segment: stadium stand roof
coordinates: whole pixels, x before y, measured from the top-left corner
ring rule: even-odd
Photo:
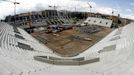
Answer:
[[[2,22],[0,22],[0,75],[64,75],[90,75],[133,75],[134,73],[134,58],[134,31],[134,23],[128,24],[127,26],[117,29],[116,29],[103,39],[99,42],[79,55],[75,57],[65,58],[59,56],[55,54],[48,48],[40,43],[35,39],[23,30],[24,29],[17,28],[17,32],[19,32],[21,36],[25,38],[23,40],[16,37],[15,36],[16,32],[14,32],[14,28],[12,26]],[[45,62],[41,62],[34,59],[35,56],[46,58],[53,60],[57,60],[56,63],[60,60],[65,60],[64,62],[68,61],[68,60],[72,62],[72,60],[75,61],[87,60],[91,59],[95,57],[99,58],[99,61],[94,63],[89,63],[82,65],[56,65],[55,63],[51,64]],[[34,50],[27,50],[27,48],[22,48],[18,47],[18,42],[25,44],[25,46],[28,46],[28,48],[32,48]]]

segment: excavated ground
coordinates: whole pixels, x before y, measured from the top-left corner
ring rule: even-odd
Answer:
[[[32,33],[32,37],[33,36],[37,39],[43,43],[51,49],[54,50],[52,51],[64,57],[70,57],[75,56],[81,53],[87,49],[88,48],[92,46],[103,38],[107,35],[112,31],[112,29],[103,27],[102,28],[100,31],[92,34],[91,35],[83,32],[81,32],[76,28],[75,27],[72,29],[66,30],[56,33],[45,33],[45,31],[41,31]]]

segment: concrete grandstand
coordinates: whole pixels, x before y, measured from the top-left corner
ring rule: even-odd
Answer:
[[[113,22],[112,20],[105,19],[92,17],[89,17],[85,20],[87,21],[83,21],[85,22],[81,25],[84,25],[89,24],[102,26],[107,27],[111,27]]]
[[[56,54],[52,52],[52,50],[47,47],[34,38],[22,29],[17,27],[15,27],[3,22],[0,22],[0,60],[1,58],[0,65],[0,75],[64,75],[70,75],[68,74],[77,75],[90,75],[88,74],[95,75],[133,75],[134,73],[133,69],[134,69],[133,61],[134,55],[133,57],[134,50],[133,52],[134,46],[134,34],[133,36],[134,30],[134,23],[131,23],[123,27],[116,29],[107,36],[90,48],[78,55],[73,57],[61,57]]]

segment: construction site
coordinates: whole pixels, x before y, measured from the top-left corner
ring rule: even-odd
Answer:
[[[87,49],[92,46],[99,41],[113,30],[110,28],[97,26],[91,25],[88,26],[78,27],[77,26],[71,27],[68,29],[64,29],[64,27],[61,28],[65,30],[63,30],[58,32],[49,32],[49,33],[44,30],[32,33],[32,37],[33,36],[52,50],[53,50],[53,52],[61,56],[66,57],[70,57],[75,56],[81,53]]]
[[[15,1],[11,0],[0,0],[0,5],[4,5],[6,6],[0,7],[1,12],[0,14],[0,18],[5,17],[0,20],[0,75],[64,75],[122,75],[134,75],[134,20],[129,18],[134,14],[123,15],[125,11],[129,12],[132,10],[127,10],[123,9],[123,13],[118,13],[122,11],[120,11],[115,9],[117,4],[119,8],[119,4],[116,2],[121,2],[121,7],[123,3],[124,4],[130,7],[125,0],[121,1],[113,2],[115,0],[106,0],[104,1],[96,0],[88,2],[88,0],[41,0],[36,1],[28,0],[19,0]],[[11,14],[6,14],[7,10],[12,9],[14,4],[14,15],[10,13]],[[109,4],[107,5],[112,5],[112,10],[107,6],[103,3]],[[8,6],[7,2],[12,3],[12,7]],[[28,8],[31,4],[33,8],[30,8],[26,11],[25,9]],[[18,6],[22,4],[23,9]],[[100,12],[99,11],[104,10],[104,13]],[[16,10],[20,11],[20,13],[17,13]],[[37,6],[33,4],[37,2]],[[101,2],[103,6],[99,5]],[[107,7],[109,8],[106,10]],[[59,2],[64,2],[62,3]],[[108,13],[110,14],[105,14]]]
[[[113,28],[117,28],[119,24],[118,23],[119,18],[117,17],[111,16],[95,13],[85,13],[87,14],[80,12],[69,12],[69,11],[65,13],[64,11],[50,10],[44,10],[46,11],[35,12],[31,12],[19,14],[15,16],[17,18],[15,20],[14,17],[14,16],[7,16],[5,20],[7,22],[12,25],[14,25],[14,19],[15,21],[16,26],[22,28],[32,35],[35,38],[41,43],[48,47],[49,48],[55,53],[63,57],[71,57],[76,56],[83,52],[101,40],[106,36],[112,31],[115,29]],[[119,20],[123,21],[121,25],[126,25],[126,22],[128,22],[126,19],[121,19]],[[125,20],[125,23],[123,23],[124,21]]]

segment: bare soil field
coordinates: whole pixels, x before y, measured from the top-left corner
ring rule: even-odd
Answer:
[[[83,32],[80,32],[75,29],[75,28],[67,30],[62,31],[57,33],[50,33],[48,34],[43,31],[32,33],[32,37],[33,36],[37,39],[43,43],[48,47],[51,49],[52,49],[52,51],[64,57],[70,57],[75,56],[81,53],[87,49],[88,48],[94,45],[95,44],[107,35],[113,30],[109,28],[102,27],[101,31],[95,33],[90,35]]]

